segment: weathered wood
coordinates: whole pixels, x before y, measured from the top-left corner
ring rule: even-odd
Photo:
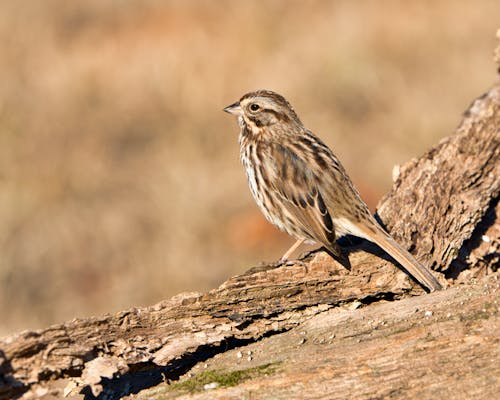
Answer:
[[[363,308],[344,307],[331,309],[312,318],[290,331],[229,351],[198,365],[173,385],[163,383],[128,398],[132,400],[173,399],[253,399],[326,399],[330,400],[417,399],[491,400],[497,398],[500,391],[500,377],[498,321],[499,308],[497,304],[499,277],[492,274],[480,280],[426,296],[412,297],[395,302],[378,302]],[[218,384],[217,390],[206,390],[205,383],[212,387]]]
[[[401,241],[411,245],[420,261],[434,269],[448,273],[452,262],[456,259],[466,240],[470,239],[474,230],[478,227],[489,208],[494,208],[498,198],[500,187],[500,89],[498,85],[473,102],[464,115],[463,121],[457,129],[457,134],[443,139],[440,143],[417,160],[413,160],[400,169],[393,190],[382,200],[378,212],[388,229]]]
[[[72,321],[46,329],[7,337],[0,340],[0,399],[12,398],[37,385],[77,376],[82,383],[90,385],[96,394],[102,389],[100,383],[102,375],[113,378],[145,369],[160,369],[167,378],[174,379],[189,366],[196,363],[193,358],[224,351],[220,346],[232,347],[238,341],[254,341],[270,335],[292,329],[306,320],[331,308],[355,302],[368,304],[380,299],[392,300],[425,293],[374,246],[364,244],[348,247],[352,270],[347,271],[324,252],[317,251],[290,265],[266,266],[255,268],[240,276],[233,277],[218,288],[205,294],[185,293],[151,307],[134,309],[113,315]],[[418,258],[454,279],[468,263],[467,258],[472,253],[484,268],[494,268],[499,246],[498,228],[488,220],[498,221],[498,201],[500,186],[499,151],[500,86],[496,85],[472,104],[455,136],[444,139],[437,147],[401,168],[394,188],[378,207],[381,220],[398,239],[412,249]],[[488,235],[488,246],[482,246],[481,238]]]

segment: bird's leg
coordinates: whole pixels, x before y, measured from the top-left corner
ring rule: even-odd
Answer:
[[[298,239],[286,252],[281,258],[280,261],[281,262],[283,263],[287,261],[290,256],[305,240],[305,238],[300,238],[302,239]]]

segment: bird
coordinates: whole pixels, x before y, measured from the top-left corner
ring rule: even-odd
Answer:
[[[252,196],[268,221],[297,240],[279,261],[285,262],[295,249],[304,242],[321,244],[334,256],[343,259],[343,254],[336,240],[345,235],[352,235],[375,243],[395,260],[419,283],[430,292],[442,289],[442,285],[426,267],[421,264],[388,233],[384,230],[372,215],[336,155],[321,139],[303,125],[293,107],[282,95],[270,90],[257,90],[245,94],[236,102],[224,108],[225,112],[236,115],[240,130],[238,141],[240,148],[240,158],[244,167]]]

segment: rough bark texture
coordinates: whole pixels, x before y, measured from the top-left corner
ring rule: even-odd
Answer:
[[[465,113],[464,118],[455,135],[443,139],[440,143],[417,160],[413,160],[400,169],[394,188],[382,201],[378,212],[388,229],[401,241],[414,248],[418,258],[425,264],[454,277],[461,271],[452,265],[466,241],[470,238],[490,207],[494,207],[498,199],[500,176],[500,155],[499,140],[500,114],[499,109],[500,89],[498,85],[473,102]],[[493,221],[485,221],[486,226]]]
[[[230,350],[194,368],[176,384],[163,384],[127,398],[139,400],[160,399],[305,399],[362,399],[498,399],[500,366],[497,314],[498,276],[491,275],[477,283],[464,285],[427,296],[414,297],[395,302],[378,303],[361,309],[335,308],[314,317],[292,330],[237,349]],[[219,384],[217,391],[207,389]]]
[[[0,339],[0,399],[23,397],[60,398],[64,386],[72,398],[93,397],[112,399],[160,384],[163,379],[174,380],[220,353],[228,353],[225,368],[244,358],[255,366],[238,375],[244,383],[234,388],[223,388],[210,392],[210,398],[260,398],[264,387],[279,398],[317,397],[331,392],[340,398],[385,398],[396,397],[415,398],[451,395],[454,388],[460,392],[452,398],[489,398],[498,388],[498,338],[495,334],[498,306],[495,302],[496,275],[499,253],[500,126],[500,85],[496,85],[471,105],[455,135],[445,139],[419,159],[412,161],[400,169],[394,188],[379,205],[380,220],[396,238],[426,264],[441,272],[440,279],[452,285],[482,275],[490,275],[476,284],[394,302],[392,301],[425,293],[375,247],[365,243],[347,248],[353,270],[347,271],[323,251],[316,251],[289,265],[262,266],[230,279],[218,288],[205,294],[185,293],[151,307],[131,310],[98,318],[75,320],[39,331],[27,332]],[[158,386],[158,393],[138,398],[158,398],[182,396],[187,390],[181,386],[166,387]],[[247,352],[248,346],[262,346],[259,364]],[[427,307],[437,315],[414,313]],[[207,396],[203,388],[194,397]],[[300,335],[311,330],[312,336]],[[322,347],[322,340],[330,346]]]

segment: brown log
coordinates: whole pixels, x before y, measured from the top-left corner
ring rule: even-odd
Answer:
[[[473,284],[466,284],[426,296],[413,297],[394,302],[378,302],[363,308],[347,307],[333,308],[310,319],[294,329],[224,353],[194,367],[175,384],[163,383],[130,397],[137,400],[168,399],[290,399],[366,400],[377,399],[496,399],[500,389],[500,377],[498,322],[498,276],[492,274]],[[218,390],[206,390],[216,385]],[[120,390],[116,384],[115,392]]]
[[[213,355],[293,329],[315,316],[340,307],[368,305],[362,312],[368,318],[376,303],[424,294],[423,290],[396,266],[381,250],[367,243],[346,247],[353,270],[347,271],[324,252],[316,251],[289,265],[268,265],[254,268],[242,275],[231,278],[218,288],[206,293],[184,293],[151,307],[134,309],[103,317],[75,320],[38,331],[29,331],[0,339],[0,399],[32,395],[60,397],[62,383],[75,382],[79,385],[73,392],[82,391],[106,398],[121,398],[128,391],[115,388],[129,378],[128,392],[156,385],[164,378],[174,380]],[[493,274],[498,263],[499,233],[498,229],[500,178],[500,111],[500,85],[496,85],[472,103],[455,135],[446,138],[420,158],[401,167],[393,189],[381,202],[378,213],[381,221],[393,235],[425,264],[435,269],[443,282],[447,277],[449,286],[466,277]],[[441,298],[449,301],[461,292],[460,287],[445,292],[405,300],[417,308],[421,304],[438,304]],[[398,321],[407,316],[399,303],[391,302],[383,308]],[[437,368],[435,358],[420,359],[422,375],[425,368]],[[489,288],[473,292],[490,300],[492,277],[484,283]],[[459,332],[464,325],[459,318],[445,328]],[[448,342],[450,357],[463,347]],[[360,325],[349,328],[355,336],[367,328]],[[457,333],[456,341],[466,340],[466,333]],[[454,313],[462,305],[453,303],[449,312]],[[469,315],[477,314],[477,300]],[[400,371],[399,379],[405,379],[406,372]],[[421,333],[429,326],[425,324],[417,331]],[[415,386],[425,381],[411,380]],[[379,396],[374,388],[371,399]],[[362,315],[352,310],[352,316]],[[351,397],[345,392],[343,398]]]
[[[464,115],[464,119],[458,128],[456,134],[445,138],[440,143],[417,160],[413,160],[399,170],[398,177],[392,190],[382,201],[378,212],[387,227],[399,241],[406,242],[424,264],[456,277],[462,269],[452,262],[464,256],[457,257],[465,242],[470,239],[475,229],[483,230],[493,223],[493,219],[483,220],[488,210],[492,210],[498,200],[500,181],[500,127],[499,97],[500,91],[498,84],[489,91],[474,101]]]

